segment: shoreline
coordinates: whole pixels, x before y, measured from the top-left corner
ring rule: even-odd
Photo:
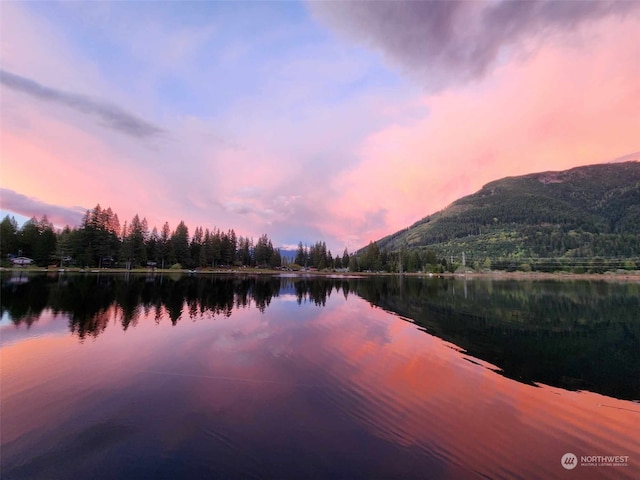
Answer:
[[[127,270],[112,268],[91,268],[83,269],[79,268],[51,269],[44,267],[0,267],[0,272],[22,273],[45,273],[49,274],[67,273],[74,274],[78,273],[91,274],[174,274],[189,275],[281,275],[306,277],[311,276],[325,276],[350,278],[385,277],[396,277],[400,276],[434,278],[459,278],[503,280],[613,280],[640,282],[640,272],[634,270],[627,273],[608,272],[602,273],[538,272],[520,272],[492,271],[457,273],[432,273],[412,272],[406,273],[372,272],[316,271],[297,271],[251,268],[205,269],[197,269],[193,270],[185,269],[176,270],[166,269],[154,269],[142,268]]]

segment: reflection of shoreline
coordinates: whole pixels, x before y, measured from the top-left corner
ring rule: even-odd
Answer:
[[[471,478],[479,472],[486,478],[515,477],[544,479],[561,477],[559,457],[568,444],[580,456],[583,452],[624,453],[633,448],[635,416],[623,409],[634,404],[588,392],[572,392],[543,385],[534,387],[511,380],[465,360],[466,355],[429,334],[416,334],[415,326],[353,297],[346,304],[340,295],[332,295],[325,310],[306,305],[299,308],[277,302],[263,315],[249,309],[234,307],[233,321],[186,322],[178,331],[165,323],[155,324],[155,311],[141,311],[139,325],[127,332],[127,339],[108,327],[100,344],[88,342],[80,349],[67,337],[43,336],[7,350],[5,369],[13,374],[2,390],[13,415],[8,416],[3,437],[7,476],[54,478],[154,478],[159,457],[173,459],[162,465],[177,478],[248,477],[268,473],[270,478],[339,478],[345,470],[357,478],[422,478]],[[610,473],[618,478],[634,478],[635,465]],[[179,461],[199,466],[188,474],[173,469]],[[42,445],[52,445],[48,463],[38,463]],[[88,452],[93,463],[81,461],[89,448],[100,440],[107,447]],[[581,471],[606,477],[611,466]],[[285,456],[304,457],[304,465]],[[447,465],[446,470],[437,470],[438,461]],[[200,277],[200,284],[209,284],[209,277]],[[311,468],[327,474],[314,477]],[[284,468],[275,472],[272,461]],[[600,410],[600,403],[615,407]],[[95,285],[95,275],[85,283]]]
[[[369,277],[403,277],[450,278],[472,278],[495,279],[524,280],[592,280],[640,282],[640,272],[634,271],[627,273],[581,273],[559,272],[555,273],[539,272],[509,272],[497,270],[466,273],[418,273],[414,272],[401,274],[384,272],[296,271],[287,271],[267,269],[242,268],[234,269],[199,269],[194,271],[186,269],[177,270],[167,269],[134,269],[130,270],[116,269],[90,269],[68,268],[61,272],[40,267],[14,267],[10,268],[0,267],[0,272],[49,273],[60,273],[69,274],[80,273],[89,275],[102,274],[113,274],[120,275],[129,273],[134,274],[214,275],[227,276],[275,276],[296,278],[313,277],[323,277],[351,279]]]
[[[543,280],[594,280],[617,281],[629,281],[640,282],[640,273],[620,274],[615,273],[593,274],[580,274],[563,272],[559,273],[527,272],[509,272],[494,271],[490,272],[486,272],[462,274],[457,274],[453,273],[447,274],[439,274],[440,276],[447,277],[484,278],[492,279],[527,280],[534,280],[538,279]]]
[[[500,375],[533,385],[541,383],[569,390],[587,390],[618,398],[640,401],[640,392],[635,381],[640,371],[640,359],[637,339],[640,327],[637,316],[639,301],[637,282],[571,281],[567,280],[527,281],[516,282],[504,277],[467,279],[463,277],[426,281],[415,277],[402,282],[374,280],[359,283],[355,292],[378,307],[407,319],[424,331],[456,346],[472,357],[500,368]],[[615,355],[604,355],[600,352],[615,352]]]
[[[499,370],[501,375],[532,385],[539,383],[575,390],[595,391],[618,398],[640,399],[640,392],[634,382],[640,371],[639,345],[640,326],[636,313],[640,305],[640,282],[575,281],[558,279],[513,281],[506,275],[472,278],[453,276],[446,278],[408,276],[298,275],[283,273],[276,275],[185,275],[174,271],[170,274],[161,273],[86,275],[80,273],[43,275],[31,274],[29,283],[17,284],[2,282],[2,310],[15,326],[23,324],[28,328],[49,312],[67,316],[67,329],[81,340],[99,337],[109,325],[118,326],[124,331],[136,326],[140,319],[150,315],[157,324],[168,320],[174,327],[179,321],[231,317],[239,308],[256,309],[264,313],[276,298],[290,305],[310,303],[322,308],[334,294],[346,299],[353,294],[416,325],[420,329],[445,341],[464,351],[468,361],[492,370]],[[616,352],[604,357],[601,352]]]

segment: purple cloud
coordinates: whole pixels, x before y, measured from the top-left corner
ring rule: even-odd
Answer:
[[[310,2],[309,6],[319,17],[337,31],[378,50],[389,60],[431,90],[440,90],[452,84],[465,83],[484,76],[504,58],[510,57],[524,49],[524,39],[541,38],[560,32],[573,30],[583,23],[613,15],[624,15],[640,7],[640,2],[626,1],[559,1],[555,0],[480,2],[439,1],[381,1],[373,2],[351,1],[329,2]]]
[[[0,188],[0,194],[1,208],[29,218],[34,217],[39,218],[46,214],[50,222],[57,226],[61,226],[68,225],[73,227],[80,225],[82,218],[88,209],[79,206],[67,207],[47,203],[32,197],[28,197],[9,189],[4,188]]]
[[[160,136],[166,134],[165,130],[137,117],[121,108],[93,98],[66,92],[45,86],[35,81],[7,71],[0,70],[0,83],[4,86],[13,90],[21,92],[40,100],[57,103],[89,115],[99,118],[107,126],[126,135],[138,138],[147,138]]]

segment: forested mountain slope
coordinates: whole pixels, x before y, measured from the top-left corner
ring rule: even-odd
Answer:
[[[424,218],[408,228],[379,240],[378,247],[389,252],[429,248],[439,255],[459,255],[465,251],[467,258],[554,258],[559,257],[582,258],[595,256],[629,258],[640,256],[640,161],[579,167],[559,172],[546,172],[506,178],[489,183],[476,193],[459,199],[443,210]]]

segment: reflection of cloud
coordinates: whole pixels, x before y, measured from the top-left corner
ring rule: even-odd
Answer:
[[[65,225],[75,226],[80,224],[81,220],[87,209],[78,206],[72,207],[66,207],[47,203],[32,197],[28,197],[9,189],[4,188],[0,188],[0,199],[3,209],[31,218],[32,217],[39,218],[45,214],[53,224],[58,226]]]
[[[640,2],[616,1],[571,1],[543,0],[532,2],[499,1],[495,2],[383,1],[372,2],[343,1],[339,2],[313,2],[309,4],[315,12],[337,30],[366,43],[381,51],[392,61],[430,87],[437,89],[484,76],[504,58],[512,57],[525,48],[524,42],[532,38],[539,39],[552,33],[574,30],[583,23],[616,14],[621,15],[640,6]]]
[[[0,69],[0,83],[8,88],[24,93],[40,100],[57,103],[86,114],[92,115],[99,118],[109,127],[127,135],[139,138],[155,137],[166,133],[163,129],[135,116],[119,107],[88,97],[63,91],[48,87],[29,79]]]
[[[143,314],[136,328],[127,330],[124,343],[119,329],[107,329],[97,340],[98,348],[78,348],[73,337],[41,332],[37,323],[27,339],[5,346],[5,370],[13,373],[3,378],[3,408],[10,413],[3,422],[3,441],[10,446],[2,460],[16,473],[33,472],[67,478],[81,476],[71,456],[77,449],[78,418],[101,418],[113,425],[139,424],[142,434],[152,435],[167,457],[175,458],[187,451],[224,451],[224,455],[200,457],[203,471],[250,477],[275,472],[274,458],[291,448],[307,456],[304,462],[289,462],[281,472],[293,478],[306,478],[319,470],[334,478],[350,471],[357,478],[422,478],[425,471],[437,478],[506,477],[555,478],[560,467],[558,445],[569,444],[582,451],[610,451],[634,445],[638,414],[627,411],[631,403],[586,392],[573,392],[521,384],[465,360],[467,356],[407,322],[352,295],[346,303],[340,295],[332,295],[325,308],[291,305],[291,293],[278,296],[264,313],[236,306],[232,318],[204,316],[201,322],[182,321],[176,329],[167,322],[155,323],[152,311]],[[35,455],[25,459],[23,452],[35,451],[43,442],[59,446],[44,462]],[[110,472],[129,471],[131,461],[114,456]],[[93,440],[121,431],[104,432],[99,421]],[[619,474],[630,479],[637,470],[631,466]],[[149,470],[136,469],[152,476],[156,465],[152,462]],[[60,314],[55,323],[65,324],[66,315]],[[87,386],[88,375],[96,381]]]
[[[621,411],[601,412],[599,394],[558,390],[563,399],[560,403],[553,389],[542,385],[538,388],[516,382],[500,375],[485,366],[467,361],[469,357],[438,338],[418,330],[416,326],[352,297],[345,307],[331,311],[323,310],[316,320],[296,337],[294,354],[298,364],[318,364],[327,385],[322,398],[374,435],[394,444],[429,455],[436,451],[446,458],[459,460],[460,472],[448,473],[454,478],[471,477],[469,467],[489,478],[522,474],[529,478],[551,478],[556,476],[557,443],[540,441],[547,438],[550,427],[556,429],[558,441],[565,436],[577,439],[585,450],[632,439],[634,430],[628,422],[634,414]],[[490,454],[480,439],[492,438]],[[622,407],[629,402],[606,398]],[[528,437],[517,437],[525,424]],[[523,441],[529,444],[527,451],[522,450]]]
[[[69,324],[55,316],[50,310],[46,310],[37,317],[37,324],[31,325],[27,322],[17,325],[8,319],[8,311],[2,318],[0,325],[0,346],[4,348],[24,341],[33,335],[33,331],[37,330],[37,337],[54,337],[58,338],[65,337],[69,337]]]

